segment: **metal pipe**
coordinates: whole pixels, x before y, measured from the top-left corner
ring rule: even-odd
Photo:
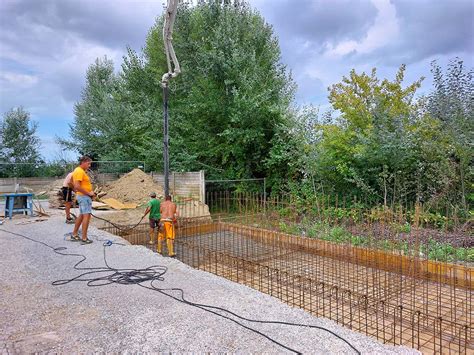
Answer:
[[[168,86],[163,86],[163,114],[164,124],[163,131],[164,129],[163,148],[164,170],[164,190],[165,196],[169,196],[169,147],[168,124]]]

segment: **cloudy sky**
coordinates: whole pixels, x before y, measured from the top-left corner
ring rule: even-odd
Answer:
[[[407,83],[423,76],[427,77],[420,92],[431,91],[430,62],[436,60],[444,67],[451,58],[460,57],[470,69],[474,66],[474,1],[467,0],[250,0],[251,5],[273,26],[282,50],[282,61],[289,69],[298,85],[297,100],[299,104],[314,104],[327,108],[327,86],[337,82],[353,68],[359,71],[367,71],[376,66],[380,77],[393,78],[398,68],[402,63],[407,65]],[[149,29],[163,10],[165,0],[0,0],[0,110],[2,114],[14,107],[23,106],[39,124],[39,134],[42,141],[42,155],[48,159],[54,159],[60,151],[53,141],[55,136],[68,137],[68,125],[73,119],[73,106],[80,98],[87,68],[97,58],[106,55],[113,60],[118,68],[127,45],[137,50],[141,49]]]

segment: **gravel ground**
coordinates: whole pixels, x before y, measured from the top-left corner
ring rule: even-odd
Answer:
[[[105,248],[99,240],[108,239],[123,243],[123,239],[92,228],[90,238],[96,241],[90,246],[64,240],[64,234],[72,230],[72,226],[64,224],[64,216],[58,214],[45,221],[22,225],[17,224],[21,219],[6,221],[0,228],[0,354],[49,352],[60,353],[122,352],[181,353],[290,353],[290,351],[232,321],[238,318],[227,314],[232,320],[225,319],[209,312],[177,301],[159,292],[135,285],[110,284],[102,287],[88,287],[86,283],[78,281],[55,287],[51,282],[76,277],[84,271],[74,269],[74,265],[80,260],[80,256],[62,256],[45,246],[5,232],[5,230],[22,234],[55,247],[66,247],[63,253],[83,254],[88,259],[78,267],[104,267],[104,248],[107,261],[112,268],[145,268],[156,264],[168,268],[163,281],[153,282],[161,289],[182,288],[188,301],[225,308],[242,316],[258,320],[274,320],[326,327],[345,339],[364,354],[418,354],[416,350],[384,345],[372,339],[339,326],[331,321],[314,317],[302,310],[291,307],[268,295],[205,272],[193,269],[175,259],[165,258],[141,246],[113,245]],[[355,354],[354,350],[337,338],[322,330],[274,324],[260,324],[239,320],[243,325],[254,329],[299,352],[317,354]],[[166,291],[178,297],[178,291]]]

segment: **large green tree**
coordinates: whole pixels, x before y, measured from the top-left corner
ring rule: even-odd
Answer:
[[[359,74],[352,70],[349,76],[329,88],[329,99],[337,115],[333,120],[315,125],[317,141],[313,146],[314,163],[312,167],[313,173],[326,190],[345,195],[358,195],[365,198],[371,203],[397,204],[421,201],[430,206],[439,205],[461,205],[468,209],[469,183],[472,179],[473,103],[473,89],[472,73],[464,72],[461,61],[453,61],[445,77],[438,66],[433,66],[435,89],[428,97],[415,98],[416,91],[420,87],[422,78],[408,85],[404,85],[405,66],[401,65],[394,80],[379,80],[375,69],[369,74]]]
[[[293,99],[295,86],[284,66],[280,64],[280,50],[272,29],[245,1],[223,1],[207,0],[192,6],[186,3],[180,4],[175,25],[173,44],[183,71],[170,85],[170,164],[172,170],[192,170],[205,169],[208,177],[230,178],[261,177],[273,172],[266,162],[276,141],[276,135],[286,130],[290,121],[286,117]],[[107,60],[98,60],[87,71],[87,83],[80,102],[75,106],[75,120],[71,127],[72,142],[63,142],[73,148],[101,159],[120,158],[145,160],[150,168],[162,170],[162,89],[159,81],[167,69],[162,37],[162,16],[150,30],[143,53],[137,53],[129,49],[118,75],[114,74],[113,64]]]
[[[135,115],[130,104],[130,94],[126,92],[125,85],[121,76],[114,73],[114,66],[112,61],[105,57],[102,59],[98,59],[88,68],[86,78],[86,85],[82,92],[82,98],[75,106],[74,110],[75,114],[74,122],[70,125],[70,132],[72,140],[59,140],[62,144],[83,154],[87,154],[95,158],[105,160],[135,160],[142,159],[141,148],[144,135],[148,128],[150,122],[143,119],[143,115]]]
[[[30,115],[24,108],[21,107],[12,109],[4,114],[3,118],[0,122],[0,159],[9,163],[37,163],[41,159],[39,151],[40,147],[40,140],[37,134],[38,123],[31,120]]]
[[[0,164],[0,177],[25,176],[35,176],[36,172],[36,164],[42,162],[39,151],[40,147],[40,140],[37,134],[38,123],[31,120],[30,115],[24,108],[20,107],[12,109],[4,114],[2,119],[0,119]]]
[[[432,71],[434,79],[434,89],[425,102],[425,107],[429,114],[436,120],[444,138],[447,155],[449,159],[448,163],[449,171],[451,171],[450,188],[445,190],[442,195],[437,196],[454,203],[460,200],[464,208],[468,208],[468,203],[474,203],[474,188],[473,184],[474,170],[474,71],[465,69],[462,59],[456,58],[450,62],[445,74],[436,62],[432,62]]]
[[[284,66],[280,64],[280,50],[272,29],[259,14],[252,10],[245,1],[202,1],[196,6],[181,5],[177,15],[174,38],[174,47],[182,68],[182,74],[172,81],[170,88],[170,142],[171,166],[180,169],[207,169],[209,175],[232,178],[265,176],[268,172],[264,163],[272,147],[273,138],[285,121],[285,116],[293,99],[294,85]],[[139,87],[132,92],[143,92],[142,96],[151,96],[147,101],[156,106],[155,97],[162,97],[157,83],[166,69],[161,31],[163,22],[159,20],[151,30],[146,43],[144,60],[141,73],[153,73],[155,81],[146,80],[147,94]],[[136,69],[139,62],[131,56],[123,75],[129,79],[140,75]]]
[[[357,74],[353,69],[348,77],[343,77],[342,82],[332,85],[329,89],[329,100],[333,107],[339,114],[334,120],[317,126],[320,133],[320,138],[317,144],[317,161],[316,168],[318,176],[333,191],[346,194],[359,194],[387,203],[389,198],[389,189],[393,200],[395,190],[400,189],[396,184],[406,183],[411,180],[406,176],[401,176],[401,172],[406,172],[405,166],[412,161],[413,142],[410,138],[414,125],[414,119],[412,115],[415,110],[414,95],[422,79],[404,87],[403,82],[406,67],[401,65],[394,80],[379,80],[375,69],[369,74]]]

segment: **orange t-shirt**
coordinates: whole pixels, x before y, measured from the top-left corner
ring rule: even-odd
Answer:
[[[88,192],[92,192],[92,185],[90,181],[90,179],[86,172],[79,166],[78,165],[73,172],[73,176],[72,177],[74,182],[79,182],[80,186],[85,190]],[[79,195],[84,195],[84,194],[78,191],[76,193]]]

